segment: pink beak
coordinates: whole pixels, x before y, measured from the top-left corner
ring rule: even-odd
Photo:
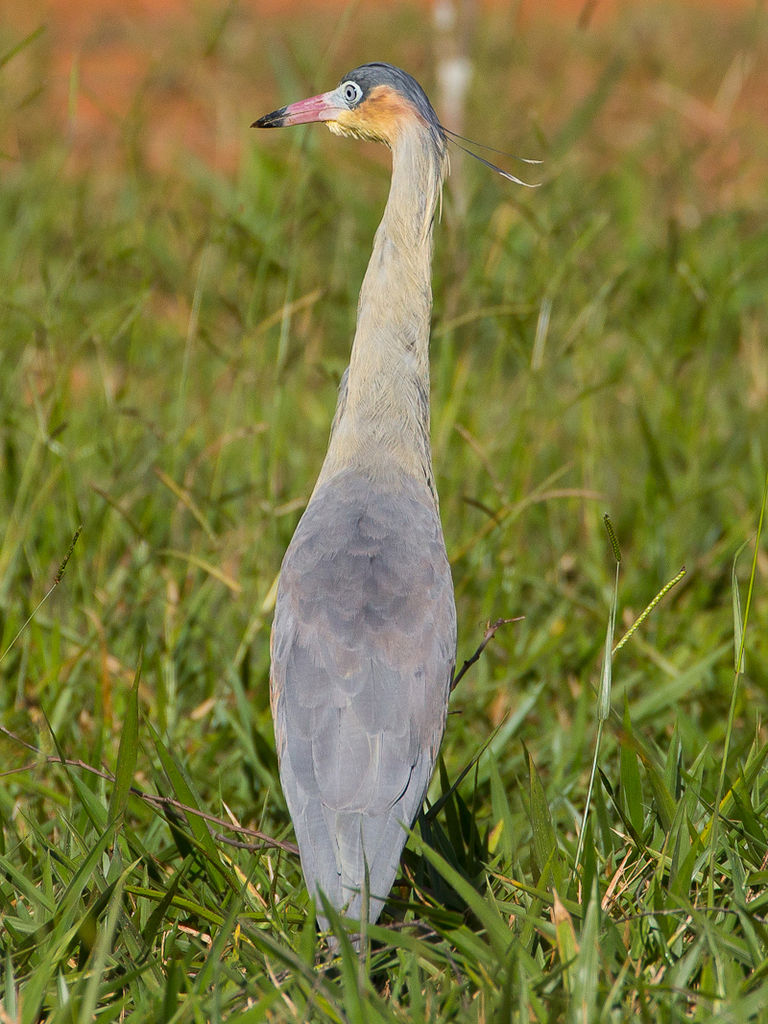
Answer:
[[[264,128],[281,127],[307,123],[335,120],[344,108],[339,105],[336,90],[326,93],[317,95],[278,109],[258,119],[250,126]]]

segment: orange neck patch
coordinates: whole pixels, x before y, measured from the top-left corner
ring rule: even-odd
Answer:
[[[356,108],[339,116],[337,122],[340,128],[345,132],[359,137],[392,145],[405,124],[421,120],[416,110],[400,93],[386,85],[380,85],[373,88],[365,101]]]

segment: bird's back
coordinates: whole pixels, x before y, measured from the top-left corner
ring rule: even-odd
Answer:
[[[360,893],[368,870],[371,920],[376,920],[394,880],[406,835],[421,806],[433,770],[443,731],[455,657],[456,625],[452,583],[437,508],[426,485],[403,473],[381,485],[359,470],[347,469],[318,488],[299,523],[282,565],[272,637],[271,693],[282,784],[295,828],[309,893],[321,888],[332,904],[354,918],[361,915]]]

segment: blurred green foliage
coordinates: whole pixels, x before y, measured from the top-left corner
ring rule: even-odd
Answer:
[[[257,855],[212,841],[205,825],[126,795],[127,782],[291,840],[277,775],[268,702],[269,622],[279,562],[322,461],[338,382],[348,356],[359,286],[388,181],[380,152],[312,129],[249,137],[251,69],[257,65],[264,110],[334,81],[345,67],[376,56],[405,65],[429,86],[428,27],[414,9],[350,19],[318,11],[259,34],[247,10],[200,7],[172,43],[162,35],[146,81],[103,153],[47,121],[46,87],[57,40],[44,31],[22,46],[8,25],[0,34],[2,84],[10,90],[0,129],[17,140],[0,165],[0,654],[0,754],[2,1007],[9,1020],[467,1020],[761,1019],[768,961],[765,921],[766,551],[751,561],[768,462],[768,353],[765,112],[759,100],[766,49],[765,17],[644,8],[599,27],[525,25],[503,9],[482,13],[474,43],[477,63],[466,130],[474,138],[543,159],[538,190],[514,189],[462,155],[466,218],[449,190],[436,236],[432,438],[443,522],[457,590],[460,663],[480,643],[486,620],[524,615],[501,630],[455,693],[433,799],[446,798],[409,849],[392,912],[413,926],[370,930],[383,944],[362,963],[343,945],[339,971],[315,969],[316,940],[296,857],[268,848]],[[188,151],[157,165],[152,99],[162,87],[210,107],[234,92],[241,157],[229,172]],[[617,628],[621,633],[684,564],[688,573],[618,654],[613,667],[613,715],[604,734],[579,881],[572,870],[596,732],[596,696],[615,564],[601,518],[610,512],[622,551]],[[734,683],[734,579],[744,608],[752,579],[744,674]],[[45,761],[63,756],[117,774],[118,788],[80,768]],[[83,527],[64,576],[39,609],[79,525]]]

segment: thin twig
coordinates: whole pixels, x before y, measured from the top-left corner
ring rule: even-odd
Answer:
[[[170,808],[176,811],[194,815],[213,825],[252,837],[259,845],[277,848],[293,855],[298,855],[298,847],[292,843],[275,839],[263,832],[234,823],[185,804],[171,797],[164,797],[146,792],[132,785],[129,793],[145,802],[158,807]],[[107,770],[94,767],[79,759],[62,758],[56,755],[47,755],[0,724],[0,732],[26,748],[44,757],[45,763],[54,764],[81,769],[111,783],[115,782],[115,776]],[[0,777],[30,770],[36,767],[36,763],[26,765],[0,773]],[[244,844],[229,840],[212,831],[214,836],[231,845],[246,846],[251,849],[258,849],[254,844]]]
[[[501,618],[492,623],[487,623],[483,639],[472,656],[464,662],[459,672],[455,674],[451,686],[451,691],[453,691],[471,666],[476,663],[487,645],[501,626],[523,620],[525,616],[519,616],[511,618]]]

